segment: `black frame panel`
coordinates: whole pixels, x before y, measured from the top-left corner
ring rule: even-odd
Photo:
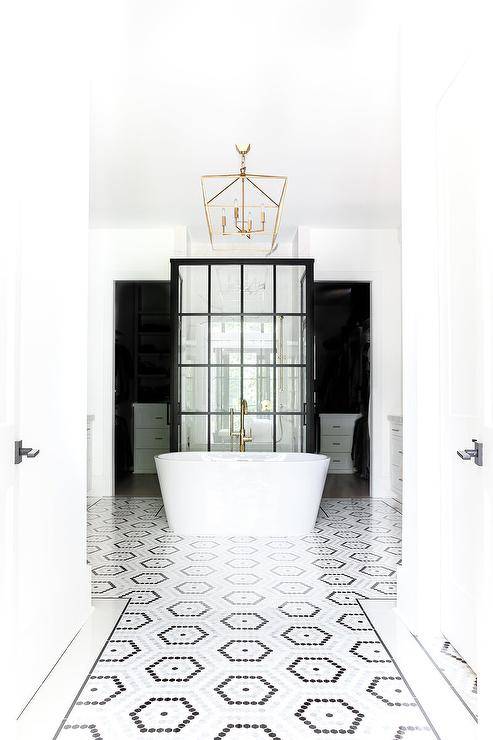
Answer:
[[[195,258],[174,258],[169,261],[171,265],[171,343],[173,359],[171,377],[170,449],[175,452],[179,450],[178,423],[180,415],[179,393],[180,371],[179,355],[180,339],[179,335],[180,295],[180,277],[179,270],[181,266],[208,266],[208,306],[210,310],[211,296],[211,265],[239,265],[241,269],[240,286],[241,304],[240,308],[241,324],[241,366],[243,366],[243,309],[244,265],[295,266],[305,267],[305,276],[306,356],[305,360],[306,370],[305,384],[306,392],[306,406],[303,413],[286,413],[287,416],[303,415],[306,428],[306,437],[305,452],[315,452],[314,385],[314,260],[290,258],[282,259],[256,258],[215,258],[211,259]],[[273,367],[273,417],[276,413],[276,400],[277,364],[275,348],[276,344],[276,316],[280,315],[273,310],[272,313],[253,312],[249,315],[274,317],[273,336],[274,355],[273,362],[268,364]],[[210,327],[211,315],[210,311],[202,315],[208,316],[209,329],[208,336],[208,367],[210,367],[211,347]],[[201,412],[208,417],[208,439],[210,439],[210,386],[208,390],[208,412]],[[276,309],[276,269],[273,273],[274,309]],[[273,424],[273,449],[276,450],[276,428]],[[214,313],[214,316],[226,315],[231,316],[239,314],[230,313],[224,314]],[[286,367],[301,366],[296,364],[285,364]],[[300,314],[283,312],[285,316]],[[301,321],[303,320],[303,305],[301,305]],[[241,397],[243,397],[243,387],[241,387]],[[207,379],[210,385],[210,372]]]

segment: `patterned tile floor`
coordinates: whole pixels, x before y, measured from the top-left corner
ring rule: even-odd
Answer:
[[[94,596],[129,598],[127,608],[58,733],[62,739],[124,740],[154,733],[172,734],[186,740],[306,740],[325,734],[391,740],[435,736],[391,659],[359,605],[359,600],[393,598],[396,588],[396,570],[400,557],[400,515],[394,500],[323,500],[314,533],[301,538],[205,537],[181,537],[169,531],[160,498],[120,498],[90,501],[88,537]]]

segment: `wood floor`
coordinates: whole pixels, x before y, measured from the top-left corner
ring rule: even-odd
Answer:
[[[369,495],[369,482],[353,474],[328,474],[323,494],[323,498],[341,498],[364,497]]]
[[[364,497],[369,495],[369,487],[368,482],[355,475],[347,474],[342,475],[332,474],[328,474],[323,495],[324,498],[339,498]],[[116,495],[122,495],[143,497],[150,496],[160,496],[160,490],[157,475],[153,474],[130,474],[118,482],[116,488]]]
[[[130,474],[117,482],[116,487],[116,496],[121,495],[143,497],[149,496],[154,497],[161,495],[159,485],[157,474]]]

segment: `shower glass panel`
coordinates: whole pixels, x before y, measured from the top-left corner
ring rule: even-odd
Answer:
[[[254,316],[244,315],[243,320],[243,363],[256,365],[261,364],[273,364],[273,316]]]
[[[254,367],[246,366],[242,367],[243,383],[243,398],[247,401],[249,411],[254,412],[272,413],[273,409],[273,367],[256,366]]]
[[[257,265],[245,264],[243,268],[243,311],[246,313],[260,313],[273,314],[273,309],[274,292],[273,285],[274,275],[272,265]]]
[[[235,431],[239,430],[241,399],[248,403],[248,412],[245,418],[245,433],[253,438],[245,447],[251,451],[309,451],[314,448],[313,411],[313,352],[307,352],[307,346],[313,347],[312,317],[313,260],[178,260],[172,260],[172,289],[173,345],[176,362],[173,379],[172,428],[172,450],[238,450],[238,438],[230,435],[231,422]]]
[[[212,366],[210,370],[210,375],[211,413],[217,413],[221,412],[228,413],[232,407],[236,411],[240,411],[241,383],[241,368],[232,366]]]
[[[183,412],[207,412],[207,386],[208,380],[207,371],[207,367],[199,366],[182,366],[181,371],[181,406]]]
[[[207,346],[208,326],[207,317],[183,315],[181,318],[181,364],[207,364],[208,359],[207,352]]]
[[[183,265],[180,270],[181,287],[180,302],[180,312],[193,314],[207,313],[208,309],[208,287],[209,283],[208,274],[208,269],[206,265]]]
[[[241,316],[211,316],[210,324],[211,350],[211,354],[210,363],[216,365],[240,365],[241,361]],[[207,341],[204,345],[207,351]]]
[[[241,310],[241,270],[240,265],[212,265],[210,274],[211,286],[211,312],[222,314],[239,314]]]

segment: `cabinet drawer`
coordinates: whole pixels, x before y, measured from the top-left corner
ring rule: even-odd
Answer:
[[[352,446],[352,436],[347,435],[345,436],[341,435],[327,436],[325,435],[321,437],[320,448],[321,452],[332,453],[350,453]]]
[[[161,454],[166,451],[162,449],[136,449],[134,452],[134,473],[156,473],[156,468],[154,458],[155,455]]]
[[[143,429],[145,428],[136,428],[134,435],[134,449],[145,448],[149,448],[154,449],[158,447],[163,450],[169,450],[169,427],[165,427],[161,429],[157,428]]]
[[[137,428],[157,428],[166,426],[167,422],[167,404],[134,404],[134,426]]]
[[[391,486],[393,490],[402,491],[403,476],[402,475],[402,468],[397,465],[391,465]]]
[[[342,471],[353,472],[353,466],[351,457],[350,453],[332,453],[330,456],[330,463],[328,472]]]
[[[391,440],[391,464],[397,466],[402,467],[403,455],[402,438],[392,437]]]
[[[397,466],[401,471],[402,469],[403,457],[402,452],[397,452],[392,454],[391,459],[391,465],[393,466]]]
[[[320,430],[321,436],[331,435],[347,435],[352,436],[354,429],[354,424],[359,415],[344,415],[320,414]]]
[[[392,435],[391,440],[391,455],[400,454],[398,455],[402,456],[403,446],[403,442],[402,437]]]
[[[392,439],[393,438],[397,437],[402,439],[402,431],[403,427],[402,423],[392,422],[391,422],[390,426]]]

